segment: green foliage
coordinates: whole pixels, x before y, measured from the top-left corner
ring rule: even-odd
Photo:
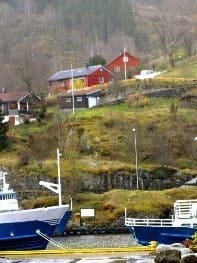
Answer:
[[[178,105],[175,105],[175,103],[173,101],[170,107],[170,111],[172,119],[174,122],[176,119],[178,109]]]
[[[91,66],[96,65],[101,65],[105,66],[106,64],[106,60],[102,55],[98,54],[97,54],[92,57],[90,59],[88,64]]]
[[[149,103],[149,99],[144,95],[140,93],[137,93],[129,95],[126,101],[126,104],[127,102],[129,108],[134,107],[138,109],[139,108],[141,108],[147,106]]]

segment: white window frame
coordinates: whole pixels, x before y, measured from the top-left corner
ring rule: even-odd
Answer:
[[[105,78],[102,76],[101,75],[98,79],[99,83],[101,84],[105,82]]]
[[[118,72],[116,73],[120,72],[120,68],[121,67],[118,66],[114,67],[114,72]]]
[[[81,96],[77,96],[76,99],[77,102],[82,102],[83,101],[83,97]]]
[[[71,103],[72,101],[70,97],[66,97],[66,101],[67,103]]]

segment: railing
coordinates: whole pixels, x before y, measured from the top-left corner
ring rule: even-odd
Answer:
[[[8,115],[13,115],[28,114],[28,115],[32,114],[32,111],[30,110],[21,110],[13,109],[15,110],[10,110],[8,111]]]
[[[197,215],[197,200],[180,200],[176,202],[175,201],[174,208],[175,214],[175,218],[176,218],[184,219],[191,218]]]
[[[125,218],[125,225],[128,226],[159,226],[157,227],[161,226],[166,227],[168,226],[172,226],[174,221],[172,220],[174,219],[149,219],[133,218]]]

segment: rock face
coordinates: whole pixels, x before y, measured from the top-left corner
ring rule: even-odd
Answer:
[[[183,257],[182,256],[181,263],[197,263],[197,256],[194,254],[190,254],[192,255],[188,255]]]
[[[63,193],[69,192],[69,189],[73,188],[80,192],[90,192],[100,193],[114,189],[136,189],[136,177],[135,170],[125,171],[102,172],[100,173],[81,173],[80,176],[76,176],[72,178],[67,177],[67,178],[62,177],[62,189]],[[192,179],[195,175],[184,173],[172,167],[157,167],[152,170],[139,169],[139,185],[140,189],[145,190],[157,190],[168,189],[174,187],[179,187],[183,185],[188,181]],[[36,193],[40,191],[45,191],[45,188],[38,185],[40,180],[53,182],[53,183],[57,182],[57,178],[49,178],[48,176],[34,173],[30,175],[24,175],[18,174],[14,171],[9,174],[9,182],[12,188],[18,192],[24,192],[31,189],[31,193],[30,194],[36,197]]]

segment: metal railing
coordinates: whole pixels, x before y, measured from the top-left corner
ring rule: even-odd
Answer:
[[[136,218],[125,218],[125,225],[128,226],[159,226],[157,227],[161,226],[163,227],[172,226],[174,221],[173,219],[148,219],[144,218],[146,219]]]

